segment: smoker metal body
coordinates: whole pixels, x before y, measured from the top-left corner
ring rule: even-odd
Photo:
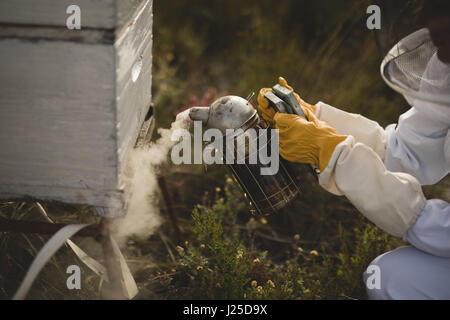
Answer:
[[[152,73],[152,0],[109,0],[95,1],[43,0],[38,3],[33,0],[1,0],[0,5],[0,124],[0,199],[11,199],[32,198],[95,206],[100,216],[115,217],[125,214],[123,171],[130,151],[134,146],[139,135],[148,129],[153,118],[150,110]],[[67,7],[76,3],[81,9],[81,30],[70,30],[66,27]]]
[[[192,107],[189,115],[192,120],[200,120],[208,129],[212,128],[219,129],[223,135],[223,140],[234,139],[233,150],[224,150],[226,158],[226,152],[232,152],[236,154],[240,150],[245,150],[245,164],[229,164],[227,165],[242,188],[250,206],[250,211],[256,215],[269,215],[275,213],[296,197],[299,193],[299,189],[294,178],[289,163],[279,156],[279,171],[273,175],[261,175],[261,168],[266,166],[260,163],[252,164],[248,161],[250,156],[249,149],[238,144],[245,143],[245,139],[238,140],[239,135],[234,134],[230,136],[226,131],[228,129],[242,129],[239,134],[244,134],[249,129],[257,129],[256,142],[259,150],[264,147],[270,150],[271,138],[267,139],[266,146],[261,145],[261,134],[266,134],[270,136],[270,127],[268,127],[260,120],[256,111],[248,101],[240,97],[234,96],[228,96],[220,98],[209,107]]]

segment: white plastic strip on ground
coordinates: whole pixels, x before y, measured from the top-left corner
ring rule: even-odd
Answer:
[[[109,280],[106,268],[96,260],[91,257],[72,241],[67,239],[67,243],[73,251],[78,258],[88,267],[96,274],[101,277],[108,282],[109,282]]]
[[[121,275],[122,289],[123,293],[126,298],[131,299],[137,295],[139,291],[136,283],[132,275],[125,259],[121,252],[119,247],[111,235],[110,234],[110,238],[112,245],[113,250],[115,254],[119,259],[121,271]]]
[[[109,283],[109,280],[106,268],[96,260],[91,257],[72,241],[68,239],[67,244],[73,251],[78,258],[88,267],[96,274],[101,277]],[[45,219],[51,223],[55,223],[49,216],[43,206],[38,202],[35,203],[41,213],[45,218]]]
[[[23,300],[26,296],[39,273],[46,264],[62,245],[72,236],[85,227],[89,226],[89,224],[72,224],[64,227],[59,230],[50,239],[43,247],[35,258],[28,271],[19,288],[13,298],[13,300]]]

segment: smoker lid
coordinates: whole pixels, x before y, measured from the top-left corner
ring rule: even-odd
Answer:
[[[210,107],[192,107],[189,115],[192,120],[201,120],[208,130],[214,128],[220,130],[226,136],[226,129],[243,129],[244,131],[253,125],[258,119],[257,110],[245,99],[238,96],[225,96],[212,103]]]
[[[206,124],[207,128],[217,128],[224,134],[226,133],[226,129],[237,129],[241,128],[244,130],[248,129],[244,126],[249,122],[249,120],[255,116],[257,112],[253,106],[248,101],[241,97],[237,96],[226,96],[217,100],[211,105],[208,120]]]

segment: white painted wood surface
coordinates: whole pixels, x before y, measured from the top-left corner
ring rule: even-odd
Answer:
[[[135,143],[139,132],[138,130],[145,117],[150,103],[152,76],[152,41],[153,43],[152,29],[148,26],[152,24],[152,7],[150,2],[149,4],[140,8],[140,14],[127,25],[116,41],[116,75],[117,105],[118,137],[119,171],[121,171],[126,160],[128,153]]]
[[[57,26],[62,27],[66,25],[66,20],[69,15],[66,12],[67,7],[72,4],[80,6],[81,12],[81,24],[82,28],[90,28],[113,29],[123,25],[131,17],[143,0],[0,0],[0,23],[46,26]]]
[[[112,40],[105,39],[103,30],[73,31],[86,33],[74,38],[61,28],[49,29],[45,27],[35,28],[16,26],[0,29],[0,198],[16,198],[29,197],[73,203],[78,203],[110,208],[109,215],[120,215],[123,205],[123,191],[120,186],[120,175],[128,154],[134,144],[151,101],[152,27],[152,0],[135,0],[128,3],[122,15],[129,18],[122,28],[113,30]],[[5,22],[5,4],[15,2],[18,6],[37,1],[13,0],[0,0],[0,21]],[[39,17],[40,21],[33,20],[25,14],[16,23],[30,20],[32,24],[50,24],[44,15]],[[107,19],[92,18],[94,27],[113,26]],[[112,4],[113,0],[92,0],[89,5]],[[63,0],[39,0],[43,4],[54,4]],[[133,14],[129,14],[129,8],[135,9]],[[136,76],[139,64],[141,72]]]

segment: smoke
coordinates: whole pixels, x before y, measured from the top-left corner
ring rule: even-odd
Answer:
[[[157,180],[158,167],[167,161],[170,151],[176,141],[171,141],[171,137],[174,130],[189,127],[189,109],[177,115],[176,119],[171,125],[170,129],[159,128],[158,132],[161,138],[147,146],[137,149],[131,151],[127,165],[124,171],[125,181],[125,197],[128,205],[126,215],[122,218],[115,220],[113,227],[116,239],[122,244],[129,236],[148,237],[160,226],[162,219],[159,213],[158,199],[156,192],[158,187]]]

